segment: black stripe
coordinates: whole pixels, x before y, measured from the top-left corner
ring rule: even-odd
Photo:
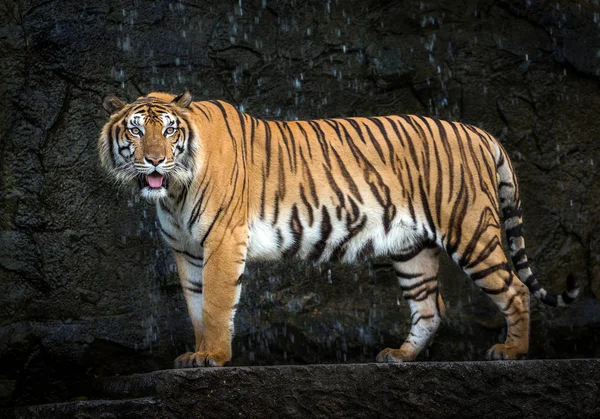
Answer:
[[[375,138],[367,124],[363,124],[369,136],[370,140],[379,156],[383,163],[385,164],[386,162],[383,152],[380,145],[376,139]]]
[[[260,219],[263,220],[265,215],[265,211],[266,197],[265,198],[266,190],[266,183],[267,177],[265,173],[264,172],[265,169],[263,168],[262,182],[261,197],[261,201],[260,199],[261,204],[260,211]]]
[[[220,207],[213,219],[209,227],[203,237],[201,241],[201,247],[204,247],[204,243],[209,234],[214,226],[221,213],[223,209],[223,207]]]
[[[203,293],[203,285],[201,284],[187,285],[187,284],[183,286],[183,288],[190,291],[194,293],[201,294]]]
[[[159,201],[161,209],[172,217],[173,217],[173,213],[171,209],[166,205],[164,201],[160,200],[162,201]]]
[[[467,179],[470,183],[471,190],[475,190],[475,181],[472,174],[470,166],[465,149],[465,142],[469,142],[469,138],[464,138],[461,134],[458,129],[459,124],[453,122],[449,123],[452,128],[455,135],[458,147],[461,157],[460,162],[461,162],[460,167],[464,167],[466,171],[467,175]]]
[[[522,215],[522,211],[520,208],[512,207],[506,207],[502,209],[503,213],[504,220],[514,217],[521,217]]]
[[[428,223],[430,228],[433,235],[432,240],[436,241],[437,237],[437,232],[429,207],[429,205],[425,191],[423,187],[423,178],[419,177],[420,196],[422,204],[422,208],[425,214]]]
[[[463,267],[468,264],[471,259],[473,253],[476,249],[477,245],[481,239],[481,238],[485,236],[487,231],[489,227],[497,228],[497,225],[488,223],[487,221],[493,210],[486,206],[484,210],[480,215],[477,227],[474,233],[471,234],[471,238],[459,262],[459,266]]]
[[[482,279],[500,270],[509,270],[509,269],[506,263],[499,263],[501,264],[494,265],[488,268],[478,272],[472,273],[470,276],[473,281]]]
[[[332,149],[337,161],[342,174],[348,185],[350,191],[355,198],[356,198],[362,205],[363,201],[357,186],[352,177],[346,168],[341,157],[339,155],[335,149]]]
[[[526,269],[530,268],[529,262],[527,261],[524,262],[515,264],[515,270],[518,271],[523,270],[521,269]]]
[[[511,240],[509,239],[514,238],[522,237],[523,233],[523,224],[519,224],[511,228],[507,229],[506,230],[506,234],[507,240]]]
[[[407,291],[412,290],[430,282],[437,281],[437,276],[432,276],[434,277],[429,277],[425,278],[420,281],[405,286],[401,284],[400,285],[400,289],[401,287],[402,291]]]
[[[322,154],[328,167],[331,168],[331,163],[329,155],[328,144],[325,138],[325,135],[318,122],[321,121],[308,121],[309,126],[312,128],[316,135],[317,140],[321,148]]]
[[[453,153],[449,143],[448,138],[447,131],[443,124],[443,122],[437,119],[433,119],[438,128],[442,144],[447,156],[448,160],[448,168],[440,173],[447,173],[449,177],[449,190],[452,191],[454,190],[454,181],[453,177],[454,173],[454,162]]]
[[[423,275],[422,273],[406,273],[396,269],[395,272],[397,277],[404,279],[414,279],[419,277]]]
[[[251,161],[253,165],[254,163],[254,153],[255,133],[255,124],[258,124],[257,120],[249,115],[251,124],[250,139],[250,145]]]
[[[541,289],[541,286],[537,281],[534,274],[533,273],[530,275],[523,281],[528,288],[533,293]]]
[[[330,126],[335,132],[339,141],[343,144],[343,139],[341,136],[337,121],[328,119],[324,119],[319,121],[319,122],[324,123]],[[331,140],[328,141],[331,143]]]
[[[305,130],[302,125],[302,123],[298,123],[298,127],[302,133],[305,139],[306,144],[308,149],[309,157],[311,160],[313,157],[309,139],[307,134]],[[302,152],[302,148],[299,148],[299,151]]]
[[[238,278],[235,284],[235,286],[239,286],[242,285],[245,279],[245,275],[243,274],[241,274]]]
[[[511,258],[514,265],[515,265],[524,257],[526,257],[525,249],[524,248],[520,248]]]
[[[271,153],[271,130],[269,126],[269,122],[263,121],[265,129],[265,149],[266,171],[266,176],[268,177],[270,173]]]
[[[561,294],[562,299],[566,305],[572,303],[575,299],[569,296],[567,292],[568,291],[566,291]]]
[[[403,298],[406,300],[412,300],[418,302],[426,300],[431,294],[436,293],[436,295],[438,291],[438,287],[437,285],[431,289],[426,289],[426,288],[421,291],[418,292],[413,295],[404,295],[403,293]]]
[[[324,251],[329,237],[332,231],[332,227],[330,217],[327,209],[324,205],[322,208],[322,218],[320,230],[321,232],[321,237],[319,241],[315,245],[313,250],[310,255],[310,259],[316,260],[320,259]]]
[[[421,315],[414,321],[412,323],[413,326],[417,325],[421,320],[427,320],[435,317],[434,313],[429,315]]]
[[[493,236],[493,238],[488,242],[484,248],[479,254],[475,260],[473,260],[465,265],[466,259],[461,258],[459,262],[459,266],[464,267],[469,269],[474,267],[488,258],[497,247],[501,246],[501,241],[497,236]]]
[[[313,210],[312,206],[308,201],[305,194],[304,188],[302,184],[300,184],[300,196],[303,203],[307,209],[309,218],[309,226],[312,226],[314,221]]]
[[[395,133],[397,138],[400,143],[400,144],[403,148],[405,146],[404,141],[401,135],[395,122],[389,117],[383,117],[384,120],[388,121],[388,122],[391,126],[393,129],[394,133]]]
[[[421,143],[423,147],[422,154],[423,165],[424,165],[426,179],[431,179],[431,176],[429,160],[430,153],[429,146],[429,141],[425,132],[420,124],[416,122],[417,119],[423,120],[423,118],[419,116],[415,115],[410,115],[409,118],[414,130],[421,139]],[[413,121],[414,117],[415,121]]]
[[[491,289],[484,287],[480,287],[481,290],[486,293],[490,295],[496,295],[507,291],[512,283],[513,279],[513,274],[511,273],[509,277],[508,281],[506,281],[502,287],[498,289]]]
[[[515,299],[518,295],[517,293],[516,293],[512,295],[505,306],[502,310],[503,313],[507,313],[512,305]]]
[[[300,155],[304,168],[303,172],[308,181],[309,188],[311,197],[313,201],[314,206],[318,208],[319,206],[319,200],[316,191],[315,183],[310,170],[303,154],[302,149],[300,149]]]
[[[367,119],[374,123],[377,127],[382,135],[388,147],[389,157],[389,161],[392,167],[394,174],[396,174],[396,169],[394,163],[394,150],[390,140],[388,136],[387,131],[379,118],[369,117]]]
[[[356,203],[355,202],[350,196],[348,199],[350,203],[351,209],[351,214],[348,214],[348,218],[347,221],[349,225],[354,224],[358,219],[360,215],[360,210]]]
[[[413,142],[413,140],[404,126],[404,124],[409,124],[414,129],[412,122],[408,120],[407,116],[403,115],[399,116],[402,120],[400,126],[404,134],[407,138],[407,143],[409,150],[413,163],[418,169],[419,163],[415,148]]]
[[[199,104],[195,103],[193,103],[193,108],[197,109],[199,111],[210,121],[210,119],[209,115],[205,112]]]
[[[161,233],[165,236],[170,240],[172,241],[176,241],[176,238],[170,234],[165,231],[161,225],[160,229]]]
[[[501,152],[499,161],[497,163],[497,169],[498,169],[502,166],[503,166],[505,162],[504,153],[502,153]]]
[[[115,123],[115,128],[114,137],[110,136],[109,135],[108,142],[109,142],[108,146],[111,157],[111,159],[113,167],[116,167],[116,163],[114,151],[114,143],[118,144],[118,138],[121,131],[121,127],[116,124]],[[112,130],[113,126],[109,131],[112,135]],[[123,125],[125,126],[125,121],[123,121]]]
[[[542,298],[542,302],[543,302],[548,305],[555,307],[558,305],[558,299],[557,295],[548,293],[545,297]]]
[[[303,231],[303,227],[300,221],[297,205],[295,203],[292,208],[292,212],[289,223],[290,228],[292,237],[292,243],[288,249],[283,252],[283,256],[286,260],[292,257],[300,250]]]
[[[420,245],[410,250],[408,253],[392,255],[390,256],[393,261],[398,262],[405,262],[413,258],[419,254],[423,249],[423,245]]]
[[[347,245],[350,240],[365,227],[367,218],[364,214],[360,222],[352,227],[350,224],[350,220],[347,221],[347,225],[348,233],[334,250],[331,255],[331,260],[336,260],[340,259],[344,256],[347,249]]]
[[[278,192],[276,192],[274,198],[274,214],[272,224],[274,227],[277,223],[279,214],[279,201]]]
[[[442,175],[445,171],[441,163],[437,146],[433,142],[432,146],[434,150],[435,158],[435,163],[437,167],[437,180],[435,188],[435,206],[437,218],[438,225],[441,225],[441,211],[443,191],[443,182]],[[453,170],[450,168],[450,172]]]
[[[278,155],[278,178],[277,189],[279,198],[283,200],[286,194],[286,189],[285,172],[286,174],[285,166],[283,160],[283,156],[281,147],[279,145],[278,150],[279,150]]]
[[[295,171],[295,165],[293,159],[292,153],[290,150],[290,145],[288,142],[288,138],[283,129],[282,126],[283,124],[285,127],[285,123],[278,121],[274,121],[275,124],[279,130],[281,135],[281,138],[283,142],[287,152],[288,158],[290,164],[290,168],[294,173]],[[295,141],[291,140],[292,146],[293,147],[294,147]],[[294,155],[295,153],[295,148],[294,150]]]
[[[323,168],[325,172],[327,179],[328,182],[330,186],[336,195],[340,204],[340,208],[345,206],[345,199],[344,195],[342,191],[338,186],[330,170],[328,170],[327,166],[323,163]],[[340,218],[340,214],[338,214],[338,219]]]
[[[363,135],[361,129],[360,131],[360,126],[357,121],[353,118],[345,118],[343,120],[349,123],[354,129],[363,143],[364,144],[366,144],[366,141]]]
[[[206,207],[203,210],[202,205],[204,201],[204,197],[210,185],[211,179],[209,179],[206,183],[204,187],[197,191],[202,191],[190,214],[188,222],[188,229],[191,234],[193,226],[203,212]],[[202,185],[203,179],[200,184]]]

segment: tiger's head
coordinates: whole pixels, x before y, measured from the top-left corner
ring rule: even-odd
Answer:
[[[138,182],[141,195],[148,200],[154,201],[166,197],[170,187],[189,184],[193,178],[195,157],[198,146],[188,109],[193,100],[191,94],[187,91],[177,97],[166,93],[155,93],[139,98],[131,104],[126,104],[114,95],[108,95],[103,102],[103,108],[112,115],[104,127],[98,143],[101,165],[106,169],[121,183]]]

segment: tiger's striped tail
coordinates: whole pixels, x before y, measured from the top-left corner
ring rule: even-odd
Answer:
[[[561,295],[549,292],[540,285],[532,271],[526,254],[523,233],[522,213],[517,180],[511,163],[503,147],[498,144],[499,154],[496,165],[498,184],[497,184],[501,210],[503,215],[506,235],[509,246],[511,259],[518,277],[528,288],[531,293],[540,301],[551,306],[566,306],[576,299],[580,290],[574,275],[569,274],[567,278],[567,289]]]

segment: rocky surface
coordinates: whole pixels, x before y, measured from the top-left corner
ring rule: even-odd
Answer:
[[[454,417],[467,418],[496,417],[570,417],[591,418],[600,416],[600,360],[563,360],[550,361],[380,364],[365,364],[218,368],[158,371],[154,373],[98,380],[95,391],[103,399],[36,406],[0,411],[4,418],[36,418],[59,417],[63,418],[158,417],[164,418],[187,417],[219,418],[232,417],[301,417],[324,418],[371,417],[417,418]]]
[[[198,99],[224,99],[259,117],[287,119],[404,113],[418,113],[467,122],[487,129],[501,140],[511,156],[520,179],[528,250],[543,285],[561,291],[567,273],[576,272],[585,284],[585,296],[566,311],[532,305],[532,358],[600,357],[600,215],[598,211],[600,107],[600,8],[595,1],[488,0],[379,2],[182,1],[172,2],[7,0],[0,3],[0,355],[0,402],[19,404],[69,400],[76,392],[78,379],[168,368],[175,357],[193,345],[190,325],[171,256],[158,237],[153,207],[137,200],[129,189],[117,190],[99,169],[95,143],[107,116],[100,105],[104,93],[116,93],[128,101],[153,90],[179,92],[189,87]],[[235,359],[237,365],[369,361],[385,346],[399,346],[409,328],[408,310],[384,260],[367,265],[308,267],[295,264],[250,266],[236,322]],[[480,360],[488,347],[502,338],[504,323],[496,308],[447,262],[440,279],[449,310],[436,342],[421,360]]]

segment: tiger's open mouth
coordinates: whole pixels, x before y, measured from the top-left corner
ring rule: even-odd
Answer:
[[[152,174],[139,176],[138,179],[140,189],[148,188],[152,190],[159,190],[162,188],[168,188],[168,178],[161,174],[157,172],[153,172]]]

